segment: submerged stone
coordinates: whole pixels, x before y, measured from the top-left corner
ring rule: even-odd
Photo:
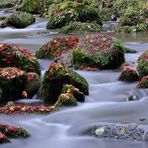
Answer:
[[[76,69],[80,69],[83,67],[88,67],[102,69],[112,69],[117,68],[125,61],[124,56],[124,48],[123,46],[118,40],[111,36],[104,34],[96,34],[92,35],[88,35],[81,39],[78,44],[76,48],[73,51],[73,62],[74,66]]]
[[[22,70],[25,70],[27,72],[34,72],[40,75],[41,71],[40,73],[40,67],[36,57],[35,56],[32,52],[27,49],[23,49],[23,48],[17,46],[17,47],[4,43],[0,43],[0,67],[16,67]]]
[[[49,67],[49,69],[45,72],[43,80],[41,84],[40,91],[39,90],[40,98],[41,98],[45,101],[51,103],[55,103],[60,94],[61,94],[62,90],[64,84],[70,84],[77,88],[83,93],[86,95],[88,95],[88,84],[86,80],[80,75],[74,71],[67,68],[64,64],[60,63],[52,63]]]

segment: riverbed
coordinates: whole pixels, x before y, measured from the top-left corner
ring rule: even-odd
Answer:
[[[148,142],[135,141],[104,138],[97,138],[86,135],[82,135],[81,132],[84,126],[88,128],[91,124],[104,122],[111,123],[124,123],[122,124],[134,123],[148,127],[148,89],[137,89],[136,86],[137,83],[127,83],[119,81],[118,79],[120,72],[116,70],[105,70],[97,72],[85,71],[76,71],[86,78],[89,83],[90,91],[90,95],[86,97],[85,103],[79,103],[77,107],[64,108],[57,112],[47,115],[26,115],[14,116],[0,115],[0,122],[4,122],[9,123],[13,125],[19,125],[27,129],[31,132],[31,137],[27,139],[20,139],[12,140],[12,143],[0,145],[0,148],[69,148],[126,148],[132,148],[130,147],[139,148],[148,148]],[[55,36],[59,36],[56,31],[45,30],[45,28],[47,21],[44,19],[37,17],[38,18],[36,23],[24,29],[12,29],[10,28],[0,29],[0,42],[11,43],[9,44],[18,45],[27,48],[34,52],[45,43],[50,40]],[[126,47],[133,48],[139,52],[132,54],[126,54],[125,57],[127,62],[135,62],[139,56],[144,50],[148,49],[148,34],[115,34],[111,27],[117,23],[109,22],[104,25],[109,30],[108,33],[116,37],[122,41]],[[51,62],[50,60],[39,60],[43,74],[48,67]],[[129,96],[135,96],[136,99],[133,101],[127,101]],[[5,14],[5,11],[1,10],[0,13],[1,16]]]

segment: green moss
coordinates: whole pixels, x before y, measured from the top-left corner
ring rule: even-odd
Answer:
[[[57,100],[57,99],[61,93],[62,89],[64,84],[70,84],[79,89],[82,93],[87,94],[88,94],[88,84],[86,80],[81,76],[75,72],[71,70],[70,70],[62,64],[58,63],[55,63],[51,64],[48,70],[45,74],[43,80],[41,84],[40,91],[40,97],[45,101],[52,103],[52,104],[56,102]]]
[[[22,0],[21,5],[22,5],[21,10],[22,11],[23,11],[35,14],[42,13],[44,10],[44,2],[46,1],[40,0]]]
[[[5,21],[7,22],[5,23],[9,23],[8,24],[17,28],[24,28],[28,26],[29,25],[30,25],[35,22],[35,17],[32,15],[28,13],[24,12],[16,12],[7,17]]]
[[[124,61],[124,49],[123,47],[118,40],[113,38],[113,37],[103,34],[95,34],[97,35],[93,35],[87,36],[81,39],[77,47],[73,51],[73,63],[75,67],[75,68],[79,68],[88,67],[102,69],[111,69],[116,68],[121,65]]]
[[[99,14],[98,9],[97,9],[94,7],[77,3],[73,2],[64,2],[61,4],[53,5],[50,11],[50,14],[51,16],[48,23],[46,27],[48,29],[53,29],[60,28],[64,26],[70,24],[68,23],[78,21],[83,22],[95,22],[100,25],[102,25],[102,21]],[[69,7],[67,6],[70,5]]]
[[[1,0],[0,3],[0,8],[9,8],[14,7],[17,2],[17,0]]]
[[[65,33],[80,32],[100,32],[102,30],[100,25],[99,25],[95,23],[85,23],[77,22],[74,22],[70,23],[71,24],[65,26],[61,28],[60,33]]]

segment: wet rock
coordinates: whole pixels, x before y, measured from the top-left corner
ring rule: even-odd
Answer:
[[[38,62],[37,59],[34,54],[27,49],[23,49],[23,48],[16,46],[18,47],[15,47],[11,45],[4,43],[0,43],[0,67],[16,67],[22,70],[25,70],[27,72],[34,72],[40,75],[40,67]]]
[[[0,84],[2,92],[1,97],[3,99],[6,101],[10,100],[14,100],[22,98],[22,93],[25,89],[27,77],[25,72],[17,68],[13,67],[9,67],[5,68],[0,68]]]
[[[113,69],[119,67],[125,61],[124,56],[124,48],[123,46],[118,40],[111,36],[104,34],[97,34],[93,35],[88,35],[81,39],[78,44],[76,48],[73,51],[73,63],[75,68],[77,69],[81,69],[83,67],[88,67],[102,69]]]
[[[137,85],[138,88],[148,88],[148,75],[146,76],[145,76],[141,79]]]
[[[27,74],[27,82],[25,90],[27,95],[26,97],[31,98],[38,92],[40,85],[41,80],[39,75],[35,73],[30,72],[28,73]]]
[[[137,67],[137,71],[140,78],[144,77],[142,76],[147,76],[148,74],[148,50],[146,50],[138,59],[137,63],[138,63]]]
[[[61,28],[60,33],[65,33],[63,34],[71,33],[80,32],[78,33],[84,32],[82,33],[87,32],[100,32],[102,29],[100,25],[96,23],[85,23],[77,22],[74,22],[70,23],[71,24],[65,26]]]
[[[0,123],[0,144],[8,142],[10,142],[10,139],[8,138],[25,138],[30,137],[30,134],[27,130],[20,127],[14,126],[9,125],[4,123]]]
[[[123,139],[133,140],[142,141],[146,141],[148,140],[147,137],[148,131],[144,128],[143,127],[136,124],[119,124],[109,123],[101,124],[101,123],[97,125],[92,128],[90,128],[84,132],[84,134],[88,134],[92,136],[94,136],[98,138],[106,138]]]
[[[11,16],[5,17],[7,18],[3,21],[5,22],[2,22],[1,27],[4,27],[2,28],[9,26],[10,26],[18,28],[24,28],[34,23],[35,21],[35,17],[29,13],[18,11],[19,12],[15,12],[10,15]]]
[[[86,95],[88,95],[88,84],[86,80],[80,75],[74,71],[67,68],[64,64],[60,63],[52,63],[49,67],[49,68],[45,73],[43,80],[41,84],[40,91],[39,90],[40,98],[41,98],[45,101],[50,103],[54,103],[58,100],[57,99],[61,93],[62,89],[64,84],[70,84],[79,89],[80,91]]]
[[[137,81],[139,78],[136,71],[135,72],[134,68],[127,66],[125,66],[122,71],[119,77],[119,80],[124,81],[130,82]]]

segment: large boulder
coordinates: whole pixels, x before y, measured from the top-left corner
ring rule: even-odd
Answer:
[[[4,27],[2,28],[9,26],[15,27],[18,28],[24,28],[34,23],[35,22],[35,18],[32,14],[24,12],[18,11],[19,12],[15,12],[13,13],[4,20],[4,22],[2,22],[1,27]]]
[[[15,6],[18,0],[1,0],[0,3],[0,8],[10,8]]]
[[[8,67],[6,68],[0,68],[0,86],[2,91],[1,98],[2,99],[7,100],[5,101],[10,100],[14,100],[23,98],[22,93],[25,89],[27,77],[25,72],[17,68],[13,67]]]
[[[77,44],[78,42],[78,38],[72,36],[68,36],[66,37],[58,37],[54,38],[50,41],[45,44],[39,49],[36,52],[36,57],[39,58],[57,58],[62,54],[68,51],[73,49]]]
[[[140,78],[141,78],[148,75],[148,50],[147,50],[138,58],[137,65],[138,63],[137,67],[137,71]]]
[[[124,56],[124,48],[120,42],[118,40],[111,36],[104,34],[96,34],[94,35],[88,35],[82,38],[79,42],[77,46],[73,51],[73,63],[75,68],[78,69],[84,67],[88,67],[102,69],[110,69],[117,68],[125,61]]]
[[[67,25],[61,28],[60,33],[65,33],[63,34],[71,33],[80,32],[78,33],[91,32],[100,32],[102,29],[100,25],[96,23],[88,23],[76,22],[73,22],[69,23],[69,25]]]
[[[20,47],[15,47],[11,45],[4,43],[0,43],[0,67],[16,67],[22,69],[20,70],[24,70],[28,72],[34,72],[40,75],[40,67],[38,62],[37,59],[33,53],[26,49],[24,49]]]
[[[62,91],[63,85],[66,84],[70,84],[74,86],[74,87],[79,89],[80,91],[86,95],[88,95],[88,84],[86,80],[80,75],[74,71],[67,68],[64,64],[60,63],[52,63],[49,67],[49,69],[45,72],[41,86],[39,92],[40,98],[47,102],[52,103],[52,104],[56,102],[58,98]]]

